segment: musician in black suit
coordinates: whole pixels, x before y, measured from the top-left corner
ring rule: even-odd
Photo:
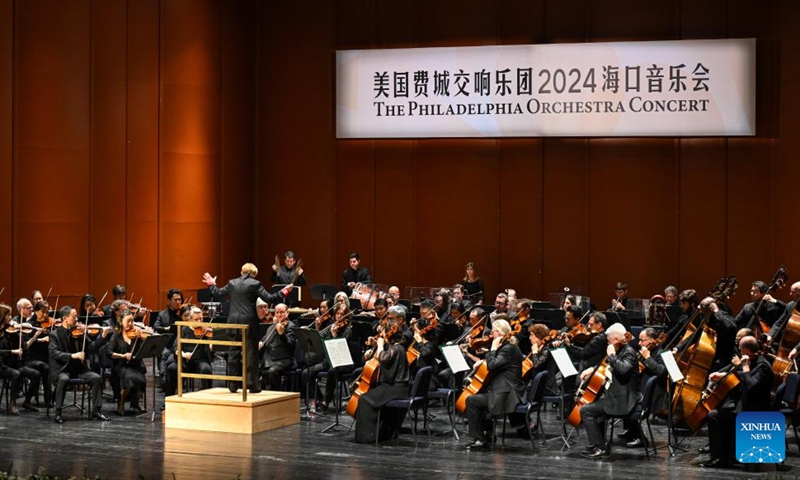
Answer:
[[[593,312],[590,316],[587,325],[589,332],[594,336],[582,347],[570,344],[570,340],[567,336],[565,341],[568,346],[568,351],[572,359],[579,362],[578,369],[580,371],[597,366],[605,357],[608,343],[606,337],[605,331],[609,323],[606,316],[601,312]]]
[[[258,343],[258,350],[264,350],[264,366],[261,372],[261,378],[268,382],[270,390],[276,391],[280,389],[280,382],[283,375],[296,367],[296,363],[294,354],[297,341],[292,329],[297,327],[288,317],[288,306],[282,303],[275,305],[274,324],[269,327],[265,335]]]
[[[762,281],[756,281],[751,284],[750,294],[752,302],[746,304],[742,309],[735,319],[737,328],[751,328],[750,324],[755,315],[771,327],[783,315],[787,305],[783,302],[766,293],[769,287]]]
[[[521,402],[523,386],[521,370],[524,357],[516,343],[516,337],[510,334],[511,328],[507,320],[499,319],[493,322],[491,333],[493,339],[490,351],[486,355],[485,363],[489,373],[492,377],[486,389],[486,393],[480,393],[469,396],[466,401],[466,414],[469,426],[469,433],[473,440],[462,446],[467,449],[482,449],[488,444],[487,432],[491,427],[491,416],[500,416],[514,412],[517,405]]]
[[[771,343],[781,335],[793,312],[797,306],[797,301],[800,296],[800,282],[795,282],[791,287],[789,293],[792,299],[786,306],[781,316],[772,326],[768,335],[767,342]],[[795,350],[793,356],[790,352],[790,359],[795,357],[797,355],[797,351]]]
[[[626,343],[626,329],[621,323],[615,323],[606,330],[607,346],[607,364],[606,371],[611,370],[611,379],[607,380],[601,397],[594,402],[583,405],[580,409],[581,418],[586,428],[589,444],[586,451],[581,454],[587,458],[598,458],[606,456],[610,453],[610,441],[607,445],[605,438],[605,423],[609,416],[621,416],[630,414],[636,406],[640,396],[638,380],[638,364],[636,351]],[[596,369],[592,368],[583,371],[580,377],[583,382],[589,379]]]
[[[741,382],[740,389],[734,390],[720,407],[709,412],[708,417],[709,443],[710,458],[700,463],[700,467],[715,468],[725,468],[731,466],[735,443],[735,429],[736,415],[743,411],[767,411],[772,409],[770,398],[774,374],[770,363],[759,352],[758,340],[751,336],[746,336],[739,341],[739,349],[743,356],[734,358],[730,366],[735,367],[732,374],[737,375]],[[719,382],[730,372],[730,368],[723,371],[718,371],[709,375],[709,382]]]
[[[639,335],[639,360],[644,369],[640,372],[639,387],[642,394],[650,378],[656,377],[657,379],[650,406],[653,413],[663,411],[668,408],[666,390],[667,369],[658,351],[659,347],[657,340],[659,333],[654,327],[643,328]],[[646,441],[639,423],[626,417],[623,421],[624,432],[620,433],[619,437],[629,440],[626,445],[629,449],[644,446]]]
[[[100,375],[90,370],[84,362],[86,354],[83,348],[84,336],[73,337],[72,333],[76,326],[78,317],[77,310],[68,304],[60,309],[62,325],[56,328],[50,333],[49,350],[49,357],[51,377],[51,382],[56,385],[55,412],[55,423],[63,423],[62,410],[65,392],[68,381],[72,378],[81,378],[90,386],[91,404],[94,409],[92,416],[100,420],[109,421],[108,417],[102,413],[102,383]],[[111,329],[106,329],[93,341],[86,340],[86,348],[90,354],[97,342],[105,343],[105,338],[111,333]]]
[[[260,298],[267,303],[274,303],[283,299],[291,292],[293,285],[289,285],[276,294],[270,294],[256,278],[258,271],[257,267],[251,263],[247,263],[242,266],[241,277],[230,280],[224,287],[218,288],[216,284],[216,277],[212,277],[207,271],[202,278],[213,295],[229,296],[231,301],[228,319],[229,324],[244,324],[248,325],[246,336],[247,352],[248,390],[252,393],[257,393],[261,391],[259,367],[259,356],[258,347],[259,335],[258,318],[256,308],[256,300]],[[228,376],[241,375],[241,352],[233,349],[228,355]],[[234,394],[238,389],[238,384],[234,382],[229,382],[229,389]]]
[[[623,282],[617,282],[615,285],[615,293],[616,297],[611,302],[610,310],[617,311],[623,311],[627,309],[628,299],[628,285]]]
[[[287,285],[292,284],[297,287],[306,285],[306,278],[304,274],[304,270],[297,263],[294,251],[286,251],[284,257],[284,265],[272,265],[272,271],[269,280],[275,284]],[[296,307],[300,305],[296,292],[294,292],[284,300],[289,307]]]
[[[352,252],[349,256],[349,267],[342,273],[342,290],[349,296],[352,292],[352,290],[356,283],[366,283],[368,284],[372,282],[369,272],[366,268],[360,266],[360,257],[358,253]]]

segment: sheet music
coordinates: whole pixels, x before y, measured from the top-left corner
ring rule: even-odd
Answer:
[[[337,338],[335,339],[329,339],[324,341],[324,345],[327,353],[328,359],[332,368],[343,366],[350,366],[354,364],[346,338]]]
[[[667,369],[668,373],[670,377],[673,382],[677,382],[685,378],[684,377],[680,370],[679,366],[677,364],[672,352],[668,350],[660,354],[662,358]]]
[[[458,345],[446,345],[440,347],[444,357],[454,374],[463,371],[468,371],[470,368],[465,359]]]
[[[572,376],[578,374],[568,353],[566,348],[560,348],[554,349],[550,351],[553,356],[560,371],[563,377],[567,378]]]

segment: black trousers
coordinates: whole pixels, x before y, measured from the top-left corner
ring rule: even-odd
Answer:
[[[50,374],[49,365],[43,361],[37,360],[29,360],[26,364],[27,367],[38,372],[38,377],[35,384],[32,378],[28,391],[34,394],[38,393],[39,385],[42,379],[50,379]],[[45,380],[44,397],[45,404],[50,404],[51,389],[46,386],[46,382]]]
[[[60,415],[62,411],[64,398],[66,391],[66,386],[71,378],[79,378],[85,381],[90,387],[90,399],[92,405],[96,411],[100,411],[102,406],[101,398],[102,392],[102,383],[100,375],[87,369],[85,371],[71,375],[65,371],[60,373],[55,379],[56,390],[55,407],[56,415]]]
[[[731,401],[726,401],[719,409],[711,410],[708,415],[707,421],[709,436],[709,447],[711,457],[720,459],[726,463],[730,463],[735,454],[735,441],[736,417],[735,404]]]
[[[581,406],[580,409],[581,418],[585,426],[588,438],[588,442],[590,446],[596,446],[606,449],[605,432],[607,417],[604,410],[602,399],[595,402]]]
[[[489,399],[488,394],[482,393],[469,396],[466,401],[466,413],[469,429],[469,434],[472,438],[480,440],[483,442],[487,442],[486,433],[491,427],[491,416],[489,413]]]
[[[260,339],[257,324],[249,324],[245,338],[246,348],[247,384],[252,387],[260,385],[260,370],[259,366],[260,360],[258,345]],[[232,376],[241,376],[242,372],[242,360],[241,351],[236,348],[228,352],[227,375]],[[230,391],[235,393],[238,389],[240,383],[234,382],[229,382],[229,387]]]

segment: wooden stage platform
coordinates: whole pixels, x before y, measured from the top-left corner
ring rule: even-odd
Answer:
[[[179,429],[246,434],[253,434],[298,423],[300,422],[300,394],[291,392],[277,392],[265,391],[255,394],[248,394],[247,401],[242,401],[242,395],[232,393],[226,388],[214,388],[184,394],[182,397],[172,396],[166,398],[165,425],[167,429]]]

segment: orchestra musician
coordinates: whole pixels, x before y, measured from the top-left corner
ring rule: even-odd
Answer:
[[[522,397],[523,384],[521,372],[523,355],[516,344],[516,339],[511,333],[511,328],[507,320],[498,319],[491,326],[492,345],[484,361],[491,377],[485,392],[472,395],[466,399],[466,414],[469,426],[469,433],[473,440],[462,447],[470,450],[486,448],[490,437],[487,433],[491,428],[491,416],[500,416],[514,412]]]
[[[440,289],[434,297],[434,307],[435,313],[438,317],[438,320],[440,324],[448,323],[452,321],[449,317],[450,293],[447,289]]]
[[[364,267],[360,267],[360,256],[356,251],[349,254],[349,267],[342,273],[342,289],[348,297],[352,292],[352,290],[356,283],[368,284],[372,282],[368,269]]]
[[[325,357],[324,353],[314,351],[310,351],[308,355],[307,362],[308,366],[302,371],[302,377],[303,385],[307,385],[306,390],[300,393],[310,392],[314,392],[315,407],[319,407],[322,398],[317,389],[317,384],[316,380],[317,374],[325,369]],[[323,300],[320,305],[313,323],[308,327],[317,330],[322,338],[323,333],[326,333],[333,329],[327,328],[329,323],[331,311],[328,300]],[[346,305],[337,303],[337,307],[346,309]]]
[[[164,391],[166,396],[174,395],[177,391],[178,373],[178,353],[182,362],[182,370],[187,373],[212,374],[213,353],[210,345],[204,344],[195,344],[183,343],[181,352],[175,352],[174,361],[168,362],[166,366]],[[203,322],[202,310],[198,307],[191,304],[184,304],[180,310],[181,320],[187,322]],[[203,328],[182,326],[179,332],[182,338],[197,338],[206,337],[209,331]],[[208,379],[201,379],[201,389],[208,389],[212,387],[212,381]],[[173,348],[177,348],[177,342]]]
[[[617,311],[622,311],[626,310],[628,302],[628,285],[623,282],[617,282],[614,289],[616,297],[611,302],[610,310]]]
[[[16,308],[17,306],[18,315],[15,316],[10,320],[18,324],[26,323],[30,323],[33,316],[33,306],[31,302],[26,298],[22,298],[17,301]]]
[[[184,298],[181,290],[176,288],[172,288],[166,293],[167,303],[166,309],[160,311],[153,325],[153,330],[159,334],[171,334],[172,336],[158,360],[158,367],[160,378],[165,381],[167,363],[175,363],[174,346],[177,336],[177,327],[176,322],[181,321],[180,310],[183,304]]]
[[[483,304],[484,292],[484,287],[482,279],[476,274],[476,267],[474,262],[468,262],[466,265],[466,273],[461,283],[463,285],[465,293],[469,301],[479,305]]]
[[[675,286],[670,285],[666,287],[664,291],[665,305],[666,307],[677,305],[679,292]]]
[[[101,310],[104,316],[108,316],[116,319],[120,316],[118,311],[116,316],[113,311],[114,311],[113,302],[117,300],[126,300],[127,289],[124,285],[120,284],[116,284],[112,289],[112,302],[102,307]]]
[[[800,282],[796,282],[791,285],[789,294],[792,299],[786,306],[782,315],[772,326],[767,338],[767,342],[771,343],[779,338],[792,315],[792,313],[797,307],[797,302],[800,297]],[[789,354],[789,358],[792,359],[796,357],[798,351],[797,347]]]
[[[605,423],[609,416],[623,416],[631,413],[639,399],[638,368],[637,355],[634,349],[625,342],[626,331],[624,326],[619,323],[615,323],[606,330],[607,348],[606,384],[600,398],[593,402],[583,405],[580,409],[580,414],[586,429],[589,444],[586,451],[581,454],[586,458],[601,458],[610,454],[610,442],[606,444],[605,431]],[[586,381],[594,372],[595,368],[588,368],[580,374],[581,381]]]
[[[100,375],[90,370],[85,362],[88,353],[93,351],[97,342],[104,342],[111,329],[105,329],[96,340],[89,341],[85,339],[84,335],[74,336],[73,331],[77,328],[78,320],[77,310],[70,305],[66,305],[59,310],[62,322],[61,326],[54,328],[50,334],[49,353],[51,380],[56,386],[55,411],[54,423],[64,423],[62,412],[64,398],[68,381],[72,378],[79,378],[85,381],[90,387],[91,404],[94,410],[90,416],[108,422],[109,418],[101,412],[102,402],[102,381]],[[86,340],[86,352],[84,348],[84,340]]]
[[[42,325],[48,325],[47,322],[51,322],[49,315],[50,305],[45,301],[37,301],[34,305],[33,312],[34,314],[30,321],[30,324],[41,329],[28,340],[29,347],[28,352],[28,360],[25,365],[38,371],[43,382],[43,387],[45,405],[50,405],[51,401],[51,389],[49,385],[50,374],[49,363],[48,343],[50,338],[48,334],[49,330],[44,329]],[[51,323],[48,328],[53,328]]]
[[[23,378],[29,378],[30,384],[22,408],[27,411],[38,411],[31,403],[31,399],[34,393],[38,391],[40,380],[40,372],[24,365],[24,351],[26,347],[25,341],[19,342],[22,335],[21,327],[17,323],[18,332],[12,334],[6,330],[11,324],[11,308],[4,304],[0,304],[0,378],[9,379],[9,414],[14,415],[20,415],[17,405],[17,401]]]
[[[762,281],[756,281],[751,284],[750,294],[751,302],[744,305],[740,313],[736,316],[735,321],[737,328],[742,328],[747,326],[755,314],[768,325],[772,327],[785,311],[786,307],[785,303],[766,293],[769,287]],[[760,311],[756,311],[760,305]]]
[[[291,283],[276,294],[270,294],[256,278],[258,271],[257,267],[251,263],[245,263],[241,269],[241,276],[230,280],[222,289],[216,286],[216,277],[212,277],[207,271],[202,278],[213,295],[229,296],[231,301],[228,319],[229,324],[244,324],[248,325],[245,338],[247,343],[247,356],[248,388],[252,394],[262,391],[259,370],[259,351],[258,346],[259,334],[258,319],[256,309],[256,299],[260,298],[267,303],[274,303],[286,297],[292,290]],[[228,352],[228,364],[227,375],[232,376],[241,375],[241,352],[237,350]],[[228,387],[233,394],[238,390],[239,386],[236,382],[229,382]]]
[[[666,344],[672,344],[675,337],[683,332],[684,332],[691,317],[697,307],[699,300],[696,290],[692,289],[688,289],[681,292],[678,298],[679,305],[681,310],[681,315],[678,320],[667,332]]]
[[[273,264],[269,280],[275,284],[302,286],[307,283],[303,268],[297,264],[295,253],[290,250],[285,252],[284,257],[284,265]],[[297,293],[293,292],[285,299],[285,303],[290,307],[296,307],[300,305]]]
[[[716,303],[714,298],[710,297],[706,297],[700,304],[701,314],[709,315],[706,326],[716,332],[716,350],[711,365],[711,369],[718,370],[729,364],[735,352],[736,345],[735,338],[737,330],[734,318],[725,310]],[[692,336],[680,342],[673,352],[683,351],[687,345],[691,345],[696,342],[703,331],[703,328],[698,328]]]
[[[400,329],[401,324],[405,324],[405,309],[400,306],[393,306],[387,312],[387,329],[376,341],[375,357],[379,361],[378,384],[360,397],[356,412],[355,443],[375,443],[375,426],[378,420],[379,410],[381,416],[381,428],[378,440],[390,439],[399,428],[404,417],[404,412],[394,409],[388,409],[380,410],[382,406],[394,399],[407,397],[409,393],[409,382],[410,378],[405,348],[403,344]]]
[[[264,350],[264,366],[261,370],[261,383],[268,383],[270,390],[276,391],[280,389],[280,382],[282,375],[296,367],[294,352],[296,341],[292,328],[297,326],[288,319],[288,308],[286,304],[280,303],[275,306],[275,323],[270,326],[264,336],[258,343],[258,351]]]
[[[730,362],[737,368],[733,374],[737,375],[741,381],[740,388],[733,390],[721,406],[709,412],[708,417],[709,444],[708,448],[709,458],[698,465],[702,467],[713,468],[726,468],[732,466],[736,434],[736,415],[743,411],[767,411],[771,409],[770,396],[774,376],[770,362],[760,355],[758,341],[753,336],[744,336],[738,344],[742,357],[734,356]],[[709,375],[709,381],[714,382],[721,380],[728,372],[715,371]]]
[[[400,292],[399,287],[393,285],[389,287],[388,293],[388,297],[391,297],[394,301],[396,305],[399,300],[400,300]]]
[[[130,401],[131,408],[138,413],[143,413],[144,409],[140,406],[140,396],[145,393],[146,383],[146,368],[143,359],[134,360],[133,356],[139,351],[143,342],[143,332],[134,326],[134,314],[129,310],[124,310],[108,346],[109,355],[113,361],[113,371],[119,379],[121,388],[118,403],[118,412],[120,416],[124,416],[124,406],[126,399]]]
[[[327,371],[325,386],[324,396],[320,397],[318,392],[316,392],[316,383],[310,384],[315,390],[315,411],[319,413],[323,413],[327,411],[328,407],[333,401],[335,391],[341,374],[345,374],[354,370],[355,365],[343,366],[332,368],[328,360],[323,358],[321,368],[314,369],[312,375],[309,376],[307,381],[313,382],[316,376],[316,372],[323,371]],[[345,304],[338,304],[333,319],[328,328],[323,328],[321,332],[321,339],[325,340],[339,338],[343,338],[349,341],[352,335],[352,330],[350,326],[350,317],[351,313]]]
[[[531,350],[530,359],[532,363],[533,372],[532,376],[541,371],[547,371],[551,373],[546,388],[546,395],[558,395],[558,390],[556,380],[556,375],[559,371],[556,363],[553,357],[550,353],[548,342],[554,339],[550,338],[550,331],[544,324],[538,323],[528,326],[529,337],[531,344]]]
[[[565,336],[565,343],[568,347],[568,351],[572,359],[579,362],[578,369],[580,371],[589,368],[593,368],[601,363],[607,352],[607,340],[605,331],[609,323],[606,316],[601,312],[592,312],[587,323],[587,328],[593,336],[584,346],[579,346],[572,343],[569,336]]]
[[[35,290],[31,293],[30,298],[31,302],[35,305],[37,302],[46,300],[44,296],[41,291],[42,290]]]
[[[650,378],[657,377],[656,384],[651,403],[651,411],[655,413],[664,411],[668,407],[667,402],[666,386],[667,370],[662,358],[659,354],[659,346],[658,341],[659,331],[651,327],[646,327],[639,333],[639,356],[640,368],[639,389],[643,393],[646,385]],[[646,446],[646,439],[643,434],[640,423],[625,417],[623,421],[623,431],[617,437],[628,440],[626,447],[631,448]]]
[[[459,283],[454,284],[451,290],[452,294],[452,302],[463,302],[465,299],[465,293],[463,285]]]
[[[508,315],[509,308],[509,304],[508,295],[502,292],[497,294],[495,301],[495,310],[489,315],[490,323],[494,322],[497,315],[504,314]]]

